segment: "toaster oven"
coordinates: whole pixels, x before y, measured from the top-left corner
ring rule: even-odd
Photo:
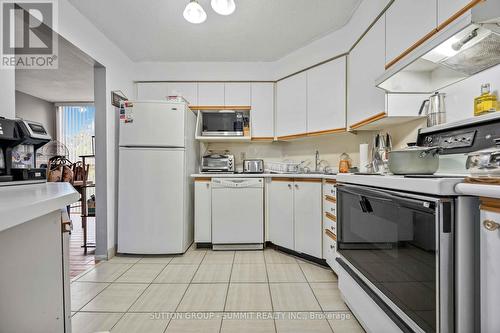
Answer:
[[[234,173],[235,169],[234,162],[234,155],[226,154],[209,154],[202,157],[201,168],[201,172],[208,172],[229,173]]]

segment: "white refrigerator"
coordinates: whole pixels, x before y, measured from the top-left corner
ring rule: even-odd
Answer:
[[[172,254],[185,252],[193,240],[193,213],[194,189],[190,174],[198,170],[199,146],[195,141],[195,130],[196,116],[185,103],[161,101],[133,101],[120,111],[118,215],[118,253],[143,254]]]

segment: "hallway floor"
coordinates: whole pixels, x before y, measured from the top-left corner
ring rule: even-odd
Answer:
[[[102,262],[71,284],[73,333],[106,331],[117,332],[164,332],[168,333],[193,332],[213,333],[226,332],[276,332],[355,333],[363,330],[340,297],[336,275],[330,270],[272,249],[261,251],[231,251],[217,252],[209,250],[191,248],[184,255],[172,256],[149,256],[145,257],[117,256],[106,262]]]
[[[96,263],[94,254],[95,252],[95,248],[89,248],[85,255],[84,250],[82,247],[83,243],[83,229],[82,229],[80,213],[72,213],[71,218],[73,225],[73,229],[70,236],[70,278],[72,279],[80,274],[93,267]],[[88,238],[89,242],[95,244],[95,218],[88,218]]]

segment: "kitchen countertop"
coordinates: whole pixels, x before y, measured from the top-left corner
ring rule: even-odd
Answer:
[[[467,183],[460,183],[462,184],[457,184],[455,188],[457,192],[466,195],[477,196],[500,199],[500,186],[498,185],[473,184]]]
[[[459,176],[452,178],[409,178],[397,175],[367,175],[345,174],[338,174],[336,178],[339,183],[345,183],[370,186],[393,190],[411,192],[441,196],[452,195],[452,196],[459,195],[455,190],[456,185],[463,182],[464,178]]]
[[[234,174],[222,173],[200,173],[196,174],[191,174],[191,178],[202,178],[206,177],[219,178],[270,178],[268,177],[277,178],[311,178],[332,179],[336,179],[337,175],[333,174],[329,175],[323,174],[280,174],[272,173],[250,174],[238,173]]]
[[[44,183],[40,184],[33,184],[9,186],[0,187],[0,232],[7,229],[62,208],[79,200],[80,194],[68,183]]]

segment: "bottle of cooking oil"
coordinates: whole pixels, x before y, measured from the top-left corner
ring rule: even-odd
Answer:
[[[474,99],[474,115],[477,116],[487,113],[497,111],[497,96],[491,92],[489,83],[481,85],[481,95]]]

